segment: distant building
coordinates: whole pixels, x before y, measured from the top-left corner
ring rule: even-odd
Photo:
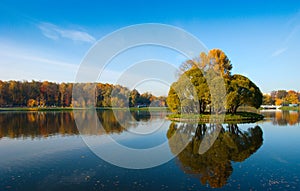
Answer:
[[[137,105],[137,108],[140,108],[149,107],[145,104],[141,105]]]
[[[287,106],[292,107],[298,107],[300,105],[298,104],[290,104]]]

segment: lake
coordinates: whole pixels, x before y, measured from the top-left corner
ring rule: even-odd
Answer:
[[[300,190],[300,113],[292,111],[263,111],[264,121],[250,124],[211,124],[173,123],[165,119],[166,112],[151,112],[139,111],[128,113],[121,111],[99,111],[95,114],[99,119],[102,129],[88,124],[77,129],[74,116],[79,115],[87,120],[91,114],[87,111],[78,111],[77,114],[72,112],[0,112],[0,190],[162,190],[211,190],[216,187],[222,190]],[[134,155],[124,153],[116,153],[111,142],[107,142],[108,138],[112,138],[118,145],[135,150],[156,148],[160,145],[165,145],[164,152],[155,156],[150,154],[142,157],[142,161],[135,160]],[[119,158],[115,162],[124,165],[134,165],[139,162],[143,165],[153,163],[154,167],[139,169],[124,168],[112,164],[97,156],[104,156],[105,154]],[[159,159],[167,161],[159,165],[154,164]],[[101,143],[93,145],[91,141],[97,141]]]

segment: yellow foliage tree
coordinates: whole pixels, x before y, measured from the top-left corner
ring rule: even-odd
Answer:
[[[280,105],[284,102],[283,101],[282,99],[276,98],[275,103],[275,105]]]
[[[33,107],[37,105],[37,104],[36,100],[32,99],[29,99],[27,103],[28,108],[29,107]]]

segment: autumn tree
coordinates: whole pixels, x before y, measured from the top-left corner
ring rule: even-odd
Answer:
[[[2,107],[8,104],[8,83],[4,82],[0,80],[0,106],[2,106]]]
[[[264,94],[263,97],[263,103],[261,104],[268,105],[274,105],[275,104],[275,100],[273,100],[271,95],[267,94]]]
[[[235,74],[231,77],[228,85],[227,86],[227,107],[228,111],[234,114],[237,110],[239,106],[244,105],[250,106],[254,107],[258,109],[262,103],[263,96],[260,90],[251,80],[244,76]]]
[[[130,93],[129,103],[131,107],[137,106],[139,98],[140,98],[140,93],[135,89],[133,89]]]
[[[292,90],[290,90],[289,92],[288,90],[286,97],[286,101],[290,104],[298,104],[299,101],[298,98],[297,92],[296,92]]]
[[[199,57],[192,60],[189,60],[182,64],[181,68],[181,73],[177,81],[171,85],[167,99],[167,103],[171,110],[171,111],[179,113],[181,112],[186,113],[203,113],[208,109],[207,106],[209,106],[210,112],[223,113],[226,107],[230,113],[236,113],[239,106],[244,105],[252,106],[258,108],[262,103],[262,94],[258,87],[249,79],[247,77],[240,75],[231,75],[232,64],[224,52],[219,49],[211,49],[208,54],[201,53]],[[227,100],[225,104],[225,100]]]
[[[130,98],[129,99],[130,94],[130,90],[127,88],[123,87],[119,85],[115,85],[113,89],[111,95],[111,103],[113,107],[127,107],[129,106],[129,102]]]
[[[72,106],[79,107],[89,107],[93,106],[102,107],[126,107],[128,106],[133,107],[139,104],[155,106],[165,106],[166,98],[163,96],[157,97],[147,92],[142,94],[142,95],[135,89],[131,91],[127,88],[119,85],[96,83],[59,83],[44,81],[43,82],[37,81],[30,81],[32,82],[24,81],[23,82],[17,81],[0,81],[0,107],[4,107],[27,106],[31,107],[36,106],[53,106],[68,107]],[[73,97],[73,92],[74,94],[77,97]]]
[[[231,75],[231,71],[232,67],[231,62],[227,56],[222,50],[218,49],[212,49],[207,54],[203,52],[200,53],[199,57],[195,58],[191,60],[188,60],[181,65],[180,68],[181,71],[184,72],[192,68],[192,67],[196,67],[203,71],[213,70],[218,73],[219,73],[224,77],[228,77]]]
[[[270,95],[271,98],[269,98],[271,102],[277,105],[283,105],[294,104],[298,104],[300,100],[300,94],[297,92],[293,90],[285,91],[287,90],[278,90],[276,91],[272,91]]]
[[[169,109],[173,112],[175,113],[179,113],[180,112],[181,104],[180,106],[180,101],[178,95],[174,89],[174,86],[176,86],[176,82],[174,82],[171,86],[169,91],[168,93],[167,100],[166,100],[168,104]]]

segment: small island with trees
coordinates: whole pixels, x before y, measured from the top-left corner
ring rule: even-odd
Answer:
[[[219,49],[212,49],[207,54],[202,52],[199,57],[191,60],[188,60],[182,64],[178,80],[171,85],[167,99],[167,103],[173,114],[168,115],[168,119],[176,121],[189,121],[208,122],[213,113],[223,115],[222,119],[226,122],[253,122],[263,119],[262,115],[256,113],[246,112],[239,112],[238,109],[241,106],[249,106],[257,109],[261,106],[263,99],[263,95],[259,88],[247,77],[239,74],[231,74],[232,65],[229,59],[223,51]],[[214,100],[212,94],[211,85],[216,90],[224,88],[224,94],[219,96],[217,91],[214,96],[218,95],[218,98]],[[216,111],[216,105],[220,108],[224,108],[219,111]],[[220,98],[224,101],[220,103]]]

